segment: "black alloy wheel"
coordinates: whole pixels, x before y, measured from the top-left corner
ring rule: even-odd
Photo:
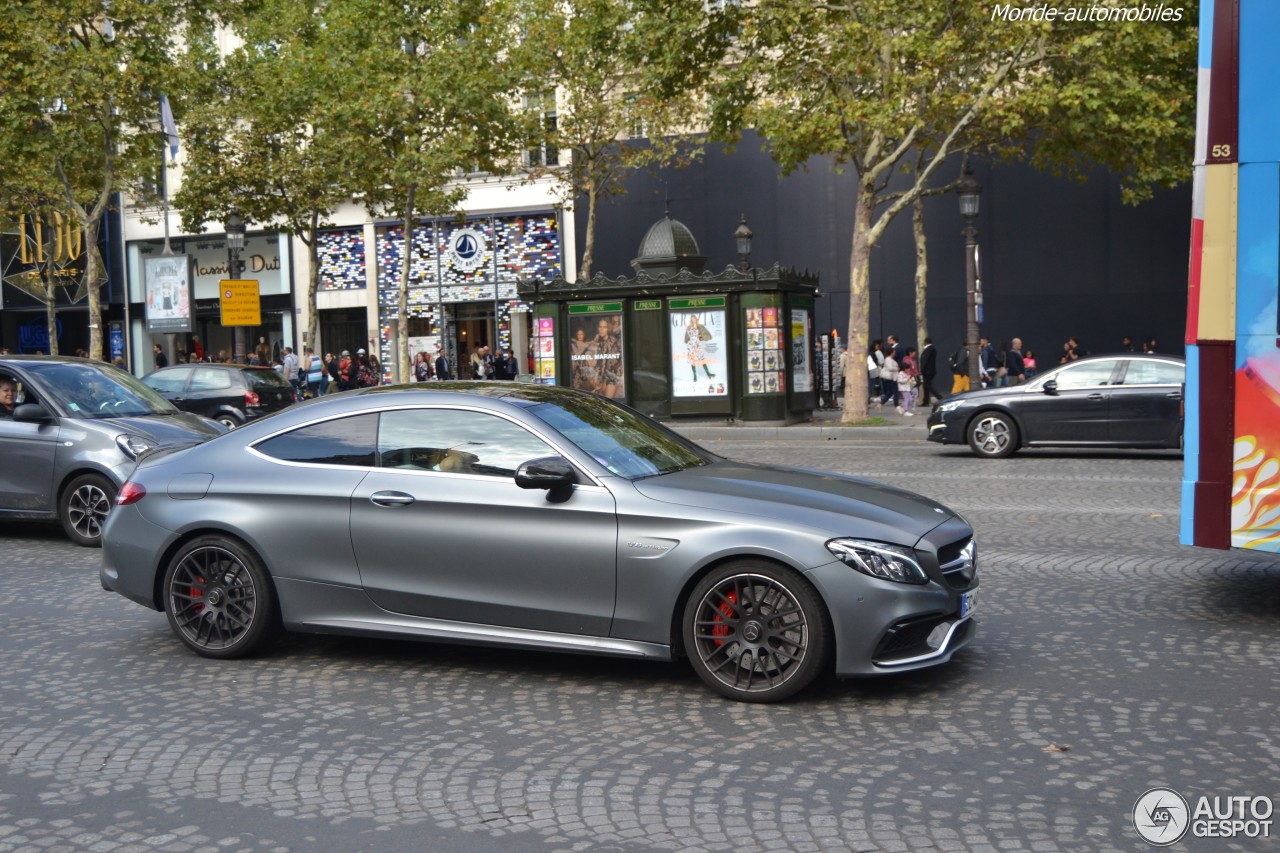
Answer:
[[[275,593],[269,577],[259,558],[240,542],[227,537],[212,535],[195,539],[179,551],[170,562],[163,581],[164,607],[171,627],[183,642],[200,655],[220,659],[243,657],[261,650],[275,637],[279,624]]]
[[[686,606],[683,621],[684,646],[694,669],[710,688],[731,699],[752,702],[773,702],[788,698],[809,685],[824,670],[830,651],[832,633],[828,614],[816,590],[798,573],[768,562],[749,560],[723,565],[707,575],[694,590]]]
[[[968,441],[972,450],[976,455],[987,458],[1002,458],[1011,455],[1019,446],[1018,428],[1009,415],[994,411],[986,411],[976,416],[970,424],[968,434]]]
[[[66,534],[74,543],[88,547],[100,547],[104,525],[113,506],[117,491],[113,483],[101,474],[85,473],[72,480],[63,491],[59,503],[59,519]]]

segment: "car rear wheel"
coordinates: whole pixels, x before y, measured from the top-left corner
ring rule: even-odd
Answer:
[[[230,429],[234,429],[241,425],[241,421],[233,415],[227,414],[221,414],[216,416],[215,420]]]
[[[278,629],[276,598],[269,576],[257,555],[238,541],[219,535],[199,537],[187,544],[171,560],[163,582],[165,611],[172,629],[186,645],[202,656],[223,659],[242,657],[262,650],[274,637]]]
[[[976,455],[989,458],[1000,458],[1009,456],[1017,449],[1019,440],[1017,427],[1009,416],[998,412],[983,412],[974,419],[969,427],[968,440],[970,447]]]
[[[107,478],[98,474],[83,474],[71,481],[63,492],[60,500],[59,517],[66,535],[75,543],[87,547],[100,547],[103,527],[114,503],[117,489]]]
[[[709,687],[730,699],[752,702],[773,702],[788,698],[809,685],[824,669],[829,658],[832,633],[828,614],[815,588],[797,572],[767,562],[753,560],[730,563],[713,570],[695,588],[685,608],[683,620],[683,643],[695,671]]]

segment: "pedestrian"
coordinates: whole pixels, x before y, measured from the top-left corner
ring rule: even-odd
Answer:
[[[884,360],[881,367],[880,376],[882,387],[882,394],[876,408],[882,408],[885,403],[892,401],[895,408],[900,407],[900,395],[898,383],[899,363],[894,357],[892,347],[886,351]],[[890,346],[893,341],[890,337]]]
[[[331,394],[344,390],[340,381],[341,371],[341,356],[336,356],[332,353],[327,353],[325,360],[329,382],[325,392]]]
[[[881,375],[881,368],[884,360],[883,341],[877,338],[872,343],[867,355],[868,389],[870,401],[878,400],[882,394]],[[849,375],[847,370],[845,376]]]
[[[1029,380],[1036,375],[1037,365],[1033,350],[1027,349],[1023,353],[1024,369],[1025,378]]]
[[[420,382],[427,382],[434,378],[430,363],[428,359],[426,351],[418,351],[415,356],[414,368],[413,372],[415,381]]]
[[[191,341],[191,351],[196,357],[196,361],[204,361],[206,357],[206,353],[200,341],[199,337],[193,335]]]
[[[519,374],[519,363],[511,348],[507,348],[501,352],[498,360],[495,365],[495,375],[497,379],[508,381],[514,381]]]
[[[495,359],[489,346],[483,346],[481,349],[482,359],[484,367],[484,379],[493,381],[496,377]]]
[[[325,388],[325,372],[324,361],[315,353],[313,348],[309,346],[304,350],[305,362],[302,379],[305,385],[307,395],[313,398],[323,395]]]
[[[934,381],[937,371],[937,352],[930,337],[926,337],[918,359],[919,363],[921,398],[921,406],[929,407],[931,400],[942,399],[934,387]]]
[[[987,338],[981,337],[979,343],[979,374],[983,388],[996,387],[998,366],[996,349]]]
[[[1006,358],[1006,366],[1008,384],[1013,387],[1025,381],[1025,361],[1021,351],[1022,343],[1020,338],[1014,337],[1011,342]]]
[[[1131,336],[1126,335],[1122,337],[1121,353],[1132,353],[1136,351]]]
[[[291,347],[285,346],[282,351],[281,363],[283,375],[290,384],[301,391],[301,385],[299,379],[299,362],[297,357],[293,352]]]
[[[948,364],[953,376],[951,391],[952,396],[971,390],[971,385],[969,375],[970,358],[967,344],[963,343],[948,356]]]
[[[344,350],[341,355],[339,363],[339,369],[337,377],[340,391],[345,391],[355,387],[354,380],[355,367],[349,350]]]
[[[168,366],[169,361],[160,344],[156,344],[153,346],[154,358],[154,364],[156,369],[160,369]]]
[[[1143,348],[1143,353],[1156,354],[1156,340],[1153,336],[1144,341]]]
[[[907,416],[913,416],[912,409],[915,399],[915,387],[919,374],[915,348],[907,348],[897,376],[897,382],[899,393],[899,404],[895,407],[898,413]]]
[[[380,384],[380,375],[376,372],[372,362],[366,350],[358,349],[352,369],[355,375],[353,382],[354,387],[359,388],[375,387]]]
[[[435,350],[436,354],[435,363],[435,374],[438,381],[447,381],[452,379],[449,363],[448,359],[444,353],[441,345],[437,344]]]

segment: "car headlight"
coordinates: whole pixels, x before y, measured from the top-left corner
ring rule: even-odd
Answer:
[[[131,460],[136,461],[139,456],[154,446],[152,442],[139,436],[130,434],[123,434],[116,437],[116,443],[123,453]]]
[[[965,402],[962,400],[952,400],[940,403],[936,407],[937,412],[944,414],[958,409]]]
[[[913,550],[905,547],[858,539],[835,539],[825,543],[828,550],[846,564],[871,577],[900,583],[923,584],[928,583],[928,577],[917,561]]]

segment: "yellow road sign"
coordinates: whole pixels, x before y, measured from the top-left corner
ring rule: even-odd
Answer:
[[[258,280],[220,280],[220,293],[221,323],[224,326],[261,326],[261,304]]]

